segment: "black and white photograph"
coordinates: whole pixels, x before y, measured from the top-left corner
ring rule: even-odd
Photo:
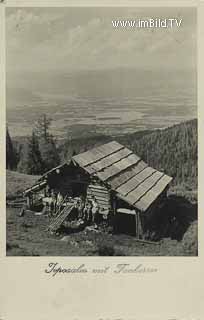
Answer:
[[[6,54],[6,256],[13,256],[149,256],[198,256],[198,225],[197,202],[198,177],[197,130],[197,11],[195,7],[90,7],[6,7],[5,20]]]

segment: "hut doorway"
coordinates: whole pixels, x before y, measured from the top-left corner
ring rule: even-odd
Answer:
[[[126,202],[118,198],[117,199],[114,203],[115,203],[114,213],[115,211],[114,220],[114,232],[117,233],[121,233],[134,236],[137,236],[138,230],[137,223],[138,223],[137,219],[137,215],[135,209],[127,204]]]
[[[114,227],[114,232],[120,234],[124,234],[134,236],[136,235],[135,219],[135,215],[131,215],[123,213],[117,213],[114,220],[115,220]]]

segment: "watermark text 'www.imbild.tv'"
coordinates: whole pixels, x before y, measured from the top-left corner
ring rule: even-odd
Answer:
[[[148,19],[126,20],[112,20],[112,26],[115,28],[177,28],[181,27],[182,23],[182,19],[172,18],[167,18],[163,19],[159,18],[150,18]]]

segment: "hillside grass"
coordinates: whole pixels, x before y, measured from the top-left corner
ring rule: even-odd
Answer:
[[[46,230],[49,223],[49,218],[46,216],[35,216],[33,212],[27,211],[24,217],[19,217],[18,215],[19,209],[11,208],[7,208],[7,237],[6,248],[7,256],[100,256],[193,256],[197,255],[197,245],[196,222],[194,223],[194,227],[190,227],[185,236],[185,241],[172,240],[169,238],[164,239],[158,244],[147,244],[137,242],[134,237],[122,234],[114,235],[102,232],[93,232],[84,230],[79,232],[73,233],[66,236],[62,235],[54,236],[49,234]]]
[[[27,211],[24,217],[19,217],[19,213],[20,209],[12,208],[7,208],[7,255],[10,256],[97,256],[101,255],[124,256],[196,256],[198,251],[197,236],[197,221],[191,219],[191,209],[182,205],[182,211],[179,210],[178,215],[187,217],[190,213],[188,226],[181,241],[173,240],[169,237],[161,240],[160,244],[145,244],[136,242],[134,237],[122,234],[115,235],[103,232],[88,232],[85,230],[67,235],[65,237],[61,234],[57,236],[51,236],[46,230],[49,224],[49,218],[46,216],[36,216],[32,211]],[[7,195],[11,197],[20,193],[27,187],[31,186],[39,177],[37,176],[31,176],[10,171],[7,171]]]
[[[15,171],[6,170],[6,195],[7,199],[12,199],[18,196],[27,188],[33,185],[40,177],[41,176],[36,176],[25,174],[20,173]]]

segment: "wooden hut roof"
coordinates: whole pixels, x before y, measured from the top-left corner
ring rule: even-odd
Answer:
[[[155,201],[173,179],[171,177],[149,166],[139,157],[127,148],[115,141],[113,141],[72,157],[73,162],[76,163],[91,175],[97,176],[100,180],[108,185],[112,190],[116,191],[118,197],[142,211],[146,211],[151,205]]]
[[[65,163],[53,168],[45,173],[38,179],[34,185],[26,189],[23,193],[25,196],[32,192],[40,191],[40,190],[44,188],[46,184],[46,180],[48,176],[54,173],[58,170],[60,170],[66,168],[68,166],[67,163]]]
[[[58,170],[60,170],[66,168],[68,166],[67,163],[63,163],[65,164],[58,165],[58,166],[51,169],[42,175],[40,179],[39,179],[40,181],[46,178],[50,175],[54,173]]]

